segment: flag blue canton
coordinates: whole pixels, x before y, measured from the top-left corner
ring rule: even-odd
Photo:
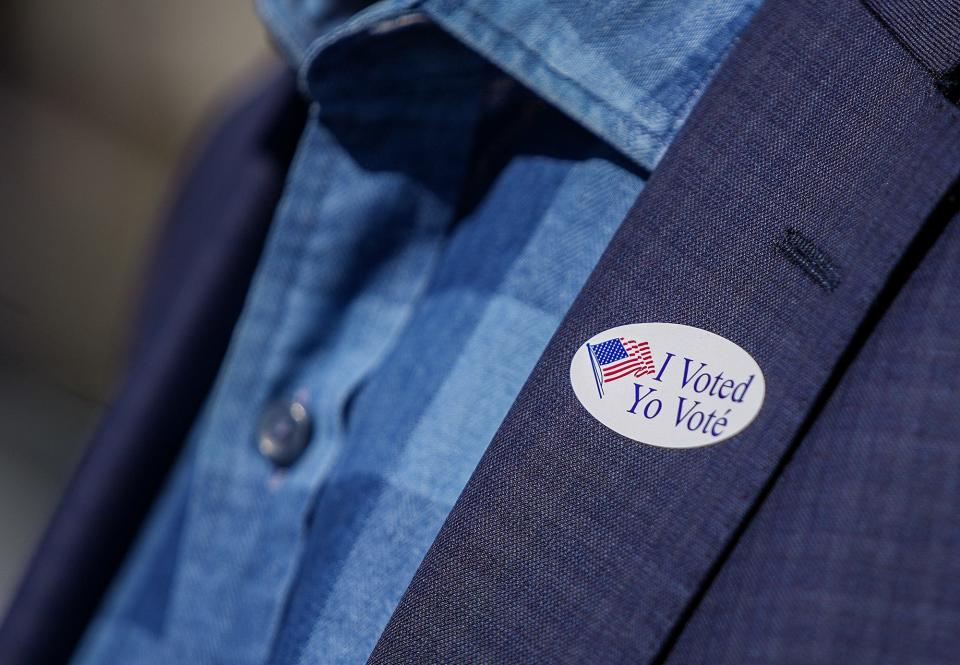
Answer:
[[[620,339],[614,338],[593,347],[595,357],[600,366],[602,366],[627,358],[628,354],[623,344]]]

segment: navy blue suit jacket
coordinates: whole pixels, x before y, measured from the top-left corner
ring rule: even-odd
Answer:
[[[371,663],[481,662],[778,663],[956,663],[960,655],[960,318],[955,302],[960,288],[960,110],[955,106],[960,52],[960,12],[956,2],[769,0],[756,16],[657,169],[542,357],[423,562],[370,659]],[[582,409],[569,385],[568,362],[582,341],[614,325],[667,320],[711,330],[739,344],[757,359],[766,376],[766,401],[755,423],[726,443],[698,449],[672,450],[637,444],[605,428]]]
[[[292,72],[272,73],[267,82],[234,103],[196,155],[162,223],[154,260],[148,273],[126,374],[114,399],[95,432],[32,559],[0,629],[0,663],[44,665],[66,661],[119,566],[180,448],[169,443],[183,441],[213,382],[242,305],[282,188],[283,181],[306,117],[306,105],[296,92]]]

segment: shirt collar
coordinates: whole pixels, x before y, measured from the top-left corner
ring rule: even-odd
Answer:
[[[305,84],[311,62],[331,43],[412,14],[422,14],[605,140],[644,168],[652,171],[733,42],[763,0],[671,0],[608,0],[588,3],[578,0],[382,0],[349,17],[337,9],[345,4],[328,0],[258,0],[259,11],[287,57],[299,68]]]

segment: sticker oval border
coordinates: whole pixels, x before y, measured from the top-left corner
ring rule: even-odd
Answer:
[[[680,449],[705,447],[729,440],[751,424],[762,408],[766,390],[764,373],[752,355],[735,343],[710,331],[678,323],[649,322],[627,324],[601,331],[582,343],[572,357],[569,370],[570,382],[578,401],[592,417],[611,430],[634,441],[663,448]]]

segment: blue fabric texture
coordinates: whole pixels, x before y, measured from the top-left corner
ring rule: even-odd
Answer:
[[[899,664],[954,664],[960,647],[960,521],[957,508],[960,501],[960,416],[956,404],[960,389],[960,338],[955,300],[960,284],[960,217],[955,217],[897,296],[758,511],[679,638],[667,663],[706,665],[848,663]]]
[[[958,616],[958,396],[957,222],[942,230],[960,206],[960,118],[927,73],[860,3],[853,1],[769,0],[758,12],[659,165],[540,359],[437,537],[379,641],[370,663],[509,662],[711,663],[949,663],[960,647]],[[750,427],[721,445],[679,451],[639,444],[611,432],[581,409],[568,380],[569,361],[584,340],[618,324],[665,320],[709,329],[740,345],[755,358],[766,376],[765,404]]]
[[[557,326],[756,3],[752,2],[608,2],[598,11],[579,2],[380,2],[350,17],[323,3],[262,0],[260,8],[278,41],[296,66],[311,110],[265,250],[222,372],[170,483],[76,658],[76,663],[266,663],[361,662],[367,658],[428,548]],[[277,469],[255,449],[259,415],[271,401],[294,395],[306,404],[314,422],[311,440],[303,456],[288,469]]]

